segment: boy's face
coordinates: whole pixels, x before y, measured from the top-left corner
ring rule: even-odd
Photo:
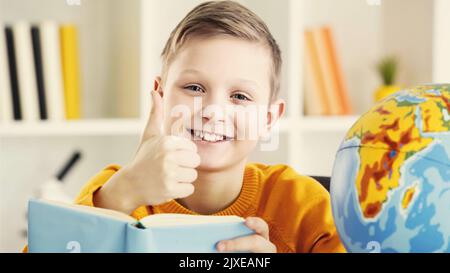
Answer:
[[[270,100],[270,79],[272,63],[269,49],[260,44],[226,36],[219,36],[212,38],[194,38],[187,41],[179,51],[168,68],[166,78],[160,89],[164,103],[164,130],[166,134],[179,135],[189,138],[196,143],[201,160],[201,165],[196,169],[203,170],[218,170],[233,166],[244,161],[257,144],[259,138],[262,134],[266,133],[270,126],[284,112],[284,102],[280,100],[275,103],[275,111],[267,112]]]

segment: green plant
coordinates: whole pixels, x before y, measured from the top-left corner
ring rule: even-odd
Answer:
[[[377,70],[381,77],[384,85],[393,85],[395,81],[396,75],[397,74],[398,60],[393,56],[389,56],[384,58],[377,64]]]

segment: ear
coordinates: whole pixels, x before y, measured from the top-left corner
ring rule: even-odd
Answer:
[[[269,132],[273,127],[285,113],[285,108],[286,104],[284,100],[283,99],[279,99],[274,102],[270,104],[267,114],[267,132]]]
[[[163,97],[162,80],[160,76],[156,76],[154,80],[154,87],[153,91],[157,91],[161,96],[162,97]]]

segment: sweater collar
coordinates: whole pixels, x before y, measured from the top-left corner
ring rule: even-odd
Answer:
[[[218,216],[231,215],[244,216],[248,210],[251,205],[255,203],[256,198],[259,186],[259,182],[257,172],[255,169],[247,165],[245,169],[243,177],[243,181],[241,191],[237,199],[229,206],[223,210],[222,210],[211,215]],[[168,201],[170,202],[159,205],[153,207],[154,214],[161,213],[176,213],[198,215],[198,213],[187,208],[182,205],[175,200]]]

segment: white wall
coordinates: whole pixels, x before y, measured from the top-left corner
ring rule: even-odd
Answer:
[[[123,164],[130,160],[136,149],[139,139],[135,137],[48,137],[44,138],[36,137],[23,137],[19,138],[0,138],[0,252],[8,251],[20,251],[27,239],[21,236],[21,231],[26,229],[25,211],[28,200],[36,189],[50,177],[54,175],[71,155],[75,149],[79,149],[82,154],[80,161],[68,175],[65,183],[69,194],[75,197],[86,182],[104,167],[110,163]]]

